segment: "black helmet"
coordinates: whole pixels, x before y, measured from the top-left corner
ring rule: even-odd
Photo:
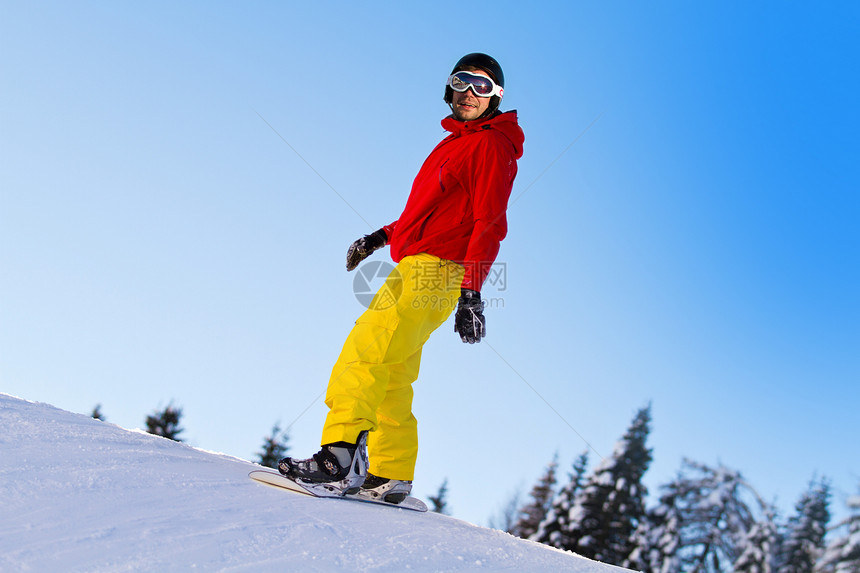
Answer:
[[[462,57],[456,64],[450,74],[469,68],[477,68],[487,73],[496,84],[504,88],[504,75],[500,64],[493,58],[487,54],[479,53],[471,53]],[[501,97],[497,96],[492,96],[487,110],[484,115],[490,115],[496,111],[500,105]],[[446,85],[444,95],[444,101],[451,106],[453,99],[453,90]]]

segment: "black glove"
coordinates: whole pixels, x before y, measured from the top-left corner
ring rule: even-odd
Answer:
[[[483,314],[483,304],[480,296],[480,292],[463,288],[461,294],[455,316],[454,331],[460,335],[462,342],[472,344],[479,342],[486,334],[486,320]]]
[[[387,242],[388,238],[384,230],[380,229],[373,233],[365,236],[355,241],[349,248],[347,253],[346,264],[347,271],[351,271],[355,269],[361,261],[362,261],[375,251],[385,246]]]

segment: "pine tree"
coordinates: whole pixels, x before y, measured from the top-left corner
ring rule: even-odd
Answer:
[[[528,539],[537,532],[539,526],[546,516],[552,502],[556,480],[555,474],[558,463],[558,454],[556,453],[544,473],[532,489],[530,493],[531,501],[521,508],[519,517],[513,528],[513,534],[522,538]]]
[[[843,546],[836,569],[836,573],[856,573],[860,572],[860,496],[856,496],[848,500],[848,504],[852,514],[848,521],[848,535]]]
[[[567,483],[562,488],[552,502],[549,510],[539,525],[537,530],[529,539],[559,548],[564,548],[573,545],[567,534],[570,529],[570,511],[573,506],[576,496],[582,487],[588,462],[588,451],[581,454],[575,461]]]
[[[844,534],[839,535],[829,544],[823,557],[816,571],[822,573],[860,573],[860,494],[847,499],[847,503],[849,511],[849,517],[834,528],[836,530],[845,530]]]
[[[97,419],[103,421],[107,420],[106,419],[102,413],[101,410],[101,404],[97,404],[93,409],[91,415],[92,418]]]
[[[179,435],[185,430],[178,425],[183,413],[181,408],[176,408],[171,404],[161,411],[156,411],[146,419],[147,431],[152,434],[164,437],[172,440],[181,442]]]
[[[683,520],[677,504],[678,493],[676,481],[662,487],[663,491],[657,506],[648,511],[645,518],[639,524],[632,540],[634,549],[625,561],[622,566],[645,573],[681,573],[681,564],[678,552],[682,544],[681,535]]]
[[[449,515],[447,505],[447,499],[448,481],[446,477],[435,496],[427,496],[432,505],[431,511],[445,515]]]
[[[565,533],[572,541],[572,546],[566,547],[583,556],[606,563],[620,565],[633,550],[632,536],[639,523],[645,516],[644,498],[648,492],[641,481],[652,459],[651,449],[646,448],[650,422],[650,405],[638,412],[626,433],[616,445],[613,454],[600,463],[577,496],[574,504],[569,513],[570,529]]]
[[[271,431],[271,435],[264,438],[263,451],[258,453],[260,465],[271,468],[277,468],[280,460],[284,457],[289,448],[287,444],[289,440],[288,435],[286,431],[282,431],[278,423],[275,423]]]
[[[773,567],[774,556],[779,542],[779,535],[774,517],[774,509],[768,508],[761,519],[753,524],[740,547],[740,554],[734,563],[733,573],[771,573],[776,570]]]
[[[796,505],[796,514],[790,519],[785,536],[785,541],[781,549],[779,559],[779,573],[813,573],[815,564],[824,552],[824,538],[830,517],[829,508],[830,487],[827,481],[823,480],[817,483],[812,482],[807,490],[801,497]]]

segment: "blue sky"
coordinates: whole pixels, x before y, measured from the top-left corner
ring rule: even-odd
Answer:
[[[414,404],[422,439],[415,492],[430,495],[447,477],[453,514],[483,524],[518,487],[528,490],[557,450],[564,471],[590,443],[592,463],[609,454],[638,408],[652,402],[654,461],[645,481],[652,490],[675,475],[682,457],[738,468],[763,496],[788,510],[814,475],[833,479],[837,512],[860,478],[860,389],[860,200],[858,196],[858,82],[850,64],[857,51],[860,12],[854,4],[625,2],[496,3],[472,14],[460,4],[252,3],[4,3],[0,7],[0,360],[0,391],[86,413],[98,402],[111,423],[140,427],[146,415],[172,401],[185,409],[186,440],[197,446],[251,459],[274,422],[290,425],[294,455],[315,452],[325,411],[320,397],[343,341],[361,309],[344,266],[345,249],[356,238],[398,217],[420,163],[442,137],[443,83],[456,59],[470,51],[486,51],[500,60],[508,80],[502,109],[518,109],[526,140],[499,260],[506,272],[506,289],[487,284],[484,297],[494,299],[486,345],[464,346],[447,323],[428,342]]]

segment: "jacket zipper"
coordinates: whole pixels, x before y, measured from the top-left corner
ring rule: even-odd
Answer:
[[[438,180],[440,188],[443,193],[446,191],[445,187],[442,181],[442,171],[445,165],[449,160],[451,158],[446,158],[445,160],[440,166],[438,170]]]

